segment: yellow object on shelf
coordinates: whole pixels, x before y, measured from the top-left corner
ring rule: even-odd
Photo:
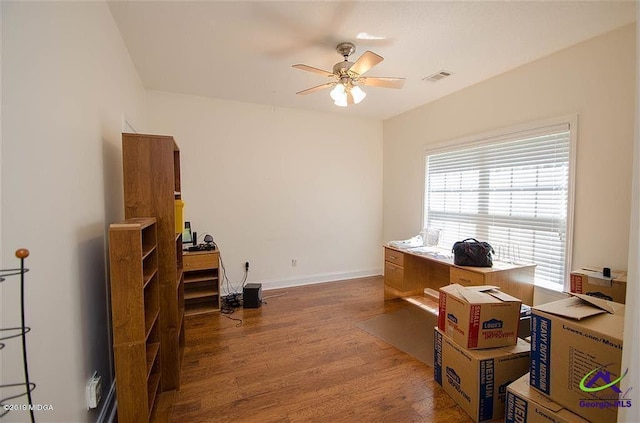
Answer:
[[[176,199],[175,202],[175,232],[178,233],[182,233],[183,231],[184,224],[183,217],[183,213],[184,203],[181,199]]]

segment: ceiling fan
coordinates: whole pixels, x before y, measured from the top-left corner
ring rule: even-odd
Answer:
[[[365,98],[366,94],[359,86],[368,86],[400,89],[403,85],[406,78],[388,77],[367,77],[362,75],[384,59],[380,56],[370,51],[366,51],[354,62],[348,61],[348,57],[355,52],[355,44],[348,42],[342,42],[336,48],[337,52],[344,57],[344,61],[335,64],[332,72],[301,64],[291,66],[297,69],[321,74],[332,79],[330,82],[297,92],[297,94],[306,95],[327,88],[333,87],[330,95],[336,105],[344,107],[353,104],[358,104]]]

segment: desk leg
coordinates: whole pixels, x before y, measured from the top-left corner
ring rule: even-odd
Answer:
[[[384,287],[384,299],[385,301],[403,297],[405,296],[403,293],[385,284]]]

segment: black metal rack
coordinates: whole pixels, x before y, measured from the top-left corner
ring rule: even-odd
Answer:
[[[7,277],[20,275],[20,296],[21,318],[21,326],[8,328],[0,328],[0,350],[6,347],[4,341],[11,339],[20,337],[22,341],[22,349],[24,376],[24,382],[0,385],[0,388],[15,388],[18,393],[0,399],[0,419],[11,411],[11,407],[4,408],[5,406],[14,405],[8,402],[26,395],[28,402],[28,407],[31,422],[35,423],[31,393],[36,387],[35,383],[31,382],[29,378],[26,342],[26,335],[31,329],[25,325],[24,275],[29,269],[24,268],[24,261],[29,255],[28,249],[18,249],[15,254],[20,260],[20,267],[18,268],[0,270],[0,282],[4,282]]]

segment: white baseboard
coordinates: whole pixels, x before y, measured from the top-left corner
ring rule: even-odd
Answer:
[[[293,287],[328,282],[358,278],[382,275],[383,273],[382,269],[368,269],[370,270],[365,270],[345,272],[337,272],[309,275],[298,277],[293,277],[256,281],[255,282],[262,284],[263,291],[273,289]]]
[[[357,278],[383,275],[383,269],[370,269],[366,270],[343,272],[334,272],[309,275],[298,277],[293,277],[253,281],[251,282],[261,283],[263,291],[275,289],[316,284]],[[534,288],[534,305],[539,305],[545,303],[562,299],[568,297],[565,293],[538,286]]]

